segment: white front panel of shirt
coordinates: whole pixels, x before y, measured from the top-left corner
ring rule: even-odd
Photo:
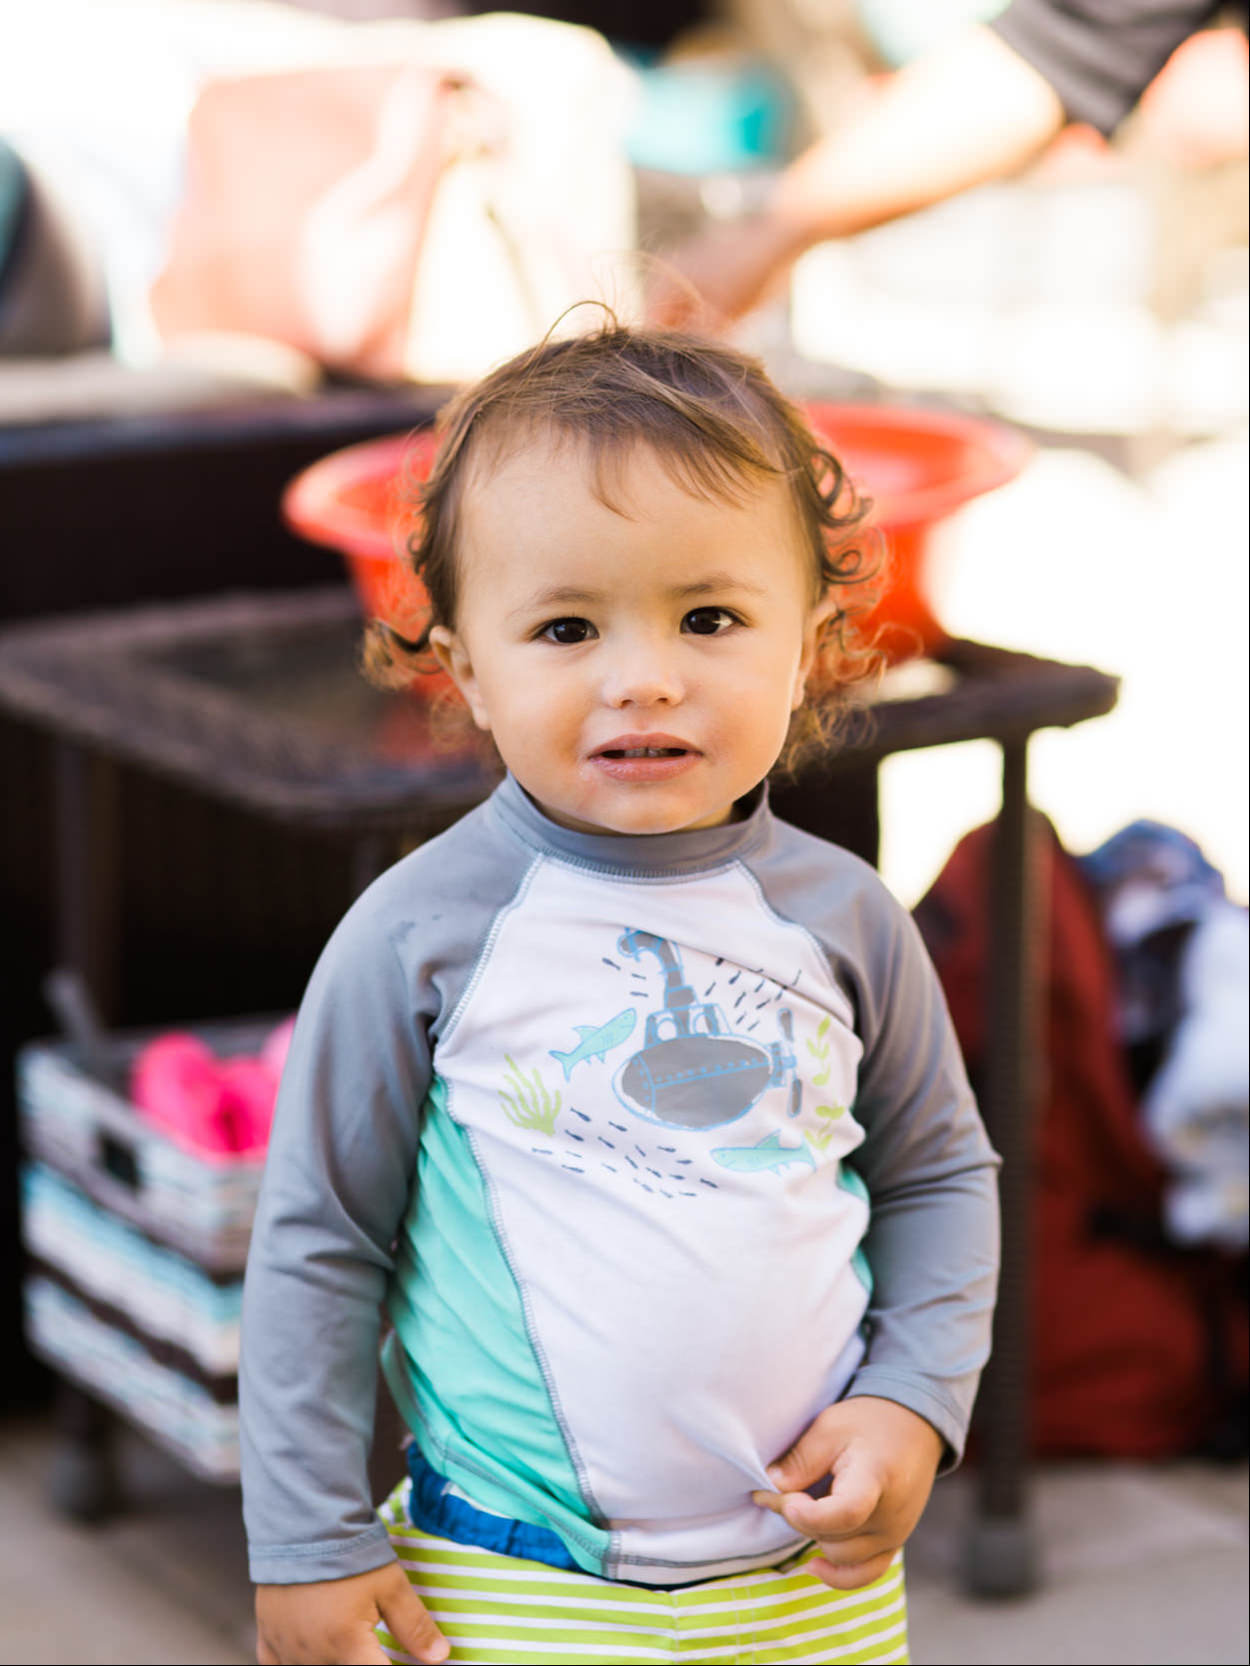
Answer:
[[[866,1292],[851,1262],[866,1227],[867,1205],[839,1183],[839,1165],[864,1139],[852,1111],[860,1049],[849,1002],[808,934],[773,914],[742,867],[673,882],[610,879],[555,860],[538,865],[518,902],[502,917],[475,982],[436,1052],[436,1069],[451,1089],[450,1112],[470,1129],[566,1438],[594,1504],[617,1536],[616,1572],[712,1569],[792,1544],[792,1530],[749,1500],[772,1460],[840,1393],[858,1361]]]

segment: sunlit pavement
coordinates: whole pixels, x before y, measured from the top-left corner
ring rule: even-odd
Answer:
[[[253,1659],[251,1610],[238,1491],[200,1482],[135,1436],[119,1443],[125,1513],[90,1529],[69,1524],[50,1507],[47,1490],[55,1444],[49,1419],[33,1419],[0,1425],[0,1539],[6,1547],[0,1570],[0,1660],[16,1663],[130,1663],[140,1666],[235,1666]]]
[[[1244,1465],[1221,1468],[1208,1463],[1184,1462],[1141,1465],[1076,1462],[1043,1464],[1036,1472],[1032,1514],[1041,1548],[1042,1582],[1033,1595],[999,1602],[973,1601],[961,1593],[957,1573],[974,1479],[961,1471],[940,1482],[909,1550],[908,1573],[913,1658],[921,1666],[1196,1666],[1230,1666],[1247,1660],[1247,1473]]]

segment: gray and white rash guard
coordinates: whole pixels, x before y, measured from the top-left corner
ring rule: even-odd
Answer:
[[[936,978],[909,917],[865,863],[772,817],[762,788],[727,826],[661,836],[590,835],[555,826],[509,778],[486,803],[386,872],[346,914],[310,979],[284,1075],[246,1279],[241,1386],[245,1512],[254,1580],[281,1584],[345,1576],[383,1564],[393,1553],[371,1506],[366,1474],[382,1308],[390,1318],[387,1377],[424,1460],[478,1508],[554,1533],[576,1565],[608,1578],[667,1585],[777,1563],[801,1543],[785,1521],[751,1503],[772,1462],[823,1408],[848,1393],[888,1397],[927,1418],[957,1457],[988,1346],[998,1250],[994,1168]]]

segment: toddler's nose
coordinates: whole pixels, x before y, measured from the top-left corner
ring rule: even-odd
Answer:
[[[622,655],[606,672],[603,691],[606,703],[617,709],[629,707],[674,706],[684,698],[685,689],[672,655],[658,648],[641,648]]]

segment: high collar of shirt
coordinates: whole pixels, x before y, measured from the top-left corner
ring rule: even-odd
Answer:
[[[589,833],[564,827],[546,815],[510,773],[493,793],[489,804],[511,833],[533,848],[595,870],[627,877],[668,877],[724,866],[759,846],[766,838],[771,821],[766,783],[761,783],[737,803],[738,818],[713,827],[651,835]]]

